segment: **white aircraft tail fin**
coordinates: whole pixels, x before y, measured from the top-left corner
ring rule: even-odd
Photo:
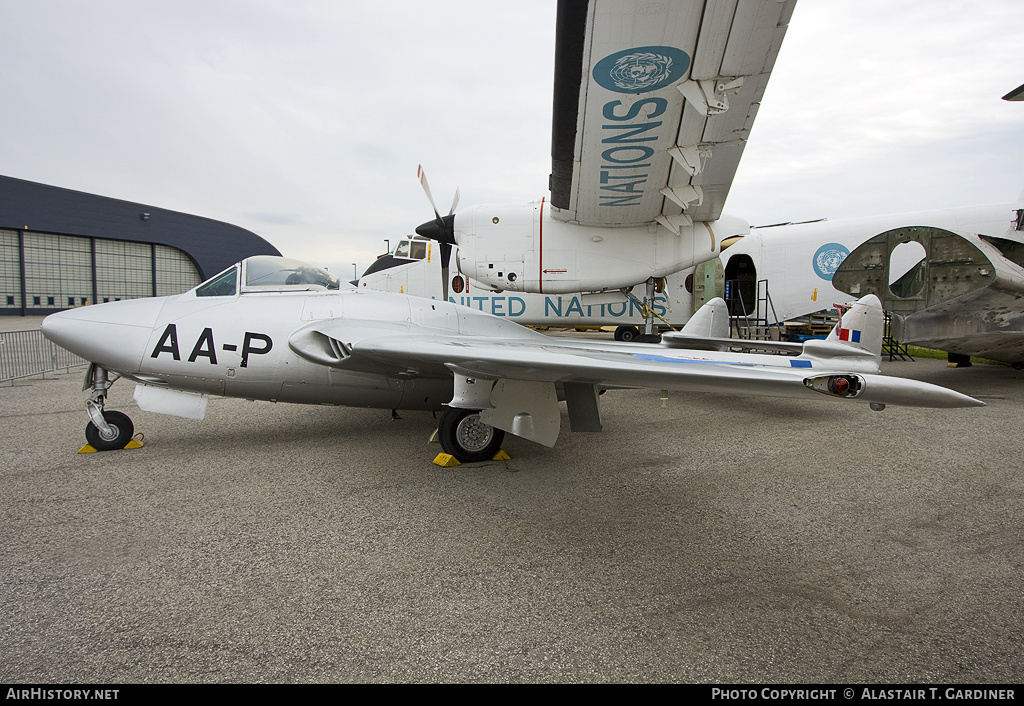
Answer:
[[[668,347],[715,351],[743,350],[747,352],[768,352],[792,355],[802,353],[804,348],[801,344],[784,342],[756,341],[730,338],[730,317],[726,302],[721,298],[714,298],[706,303],[690,318],[681,331],[665,333],[662,337],[662,343]]]
[[[714,298],[703,305],[689,320],[684,326],[681,333],[686,336],[705,338],[729,338],[729,313],[726,302],[721,298]]]
[[[876,295],[869,294],[855,302],[850,309],[843,314],[839,322],[826,339],[826,343],[849,347],[877,357],[881,355],[884,326],[884,315],[880,301]]]

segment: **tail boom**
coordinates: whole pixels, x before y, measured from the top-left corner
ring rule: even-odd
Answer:
[[[808,377],[804,379],[804,385],[811,389],[833,397],[853,399],[873,404],[937,408],[952,408],[986,406],[980,400],[940,386],[916,380],[873,374],[834,374]]]

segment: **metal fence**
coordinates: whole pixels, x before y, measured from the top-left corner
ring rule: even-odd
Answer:
[[[0,383],[22,378],[60,370],[68,370],[73,367],[87,365],[88,361],[60,347],[44,338],[41,330],[28,330],[0,332]]]

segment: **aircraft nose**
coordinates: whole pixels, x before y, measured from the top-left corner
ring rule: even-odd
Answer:
[[[53,314],[44,319],[41,326],[43,335],[49,340],[89,361],[118,372],[129,372],[138,368],[153,328],[163,304],[163,299],[137,299],[82,307]]]

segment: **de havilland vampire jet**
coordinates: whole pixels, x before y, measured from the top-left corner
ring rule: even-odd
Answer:
[[[559,435],[559,398],[566,400],[571,427],[578,432],[600,430],[598,394],[612,388],[714,391],[863,401],[878,409],[887,404],[945,407],[981,404],[943,387],[878,375],[881,310],[870,296],[845,317],[829,341],[781,349],[788,357],[734,354],[718,322],[724,314],[719,301],[698,313],[680,336],[670,336],[657,348],[552,339],[485,312],[400,294],[342,289],[327,274],[294,261],[252,257],[180,296],[98,304],[49,316],[43,323],[44,336],[90,361],[87,439],[97,448],[123,448],[133,429],[126,415],[103,408],[113,373],[137,381],[136,400],[142,409],[201,418],[209,394],[276,401],[444,411],[439,424],[441,447],[461,460],[488,459],[506,431],[551,446]],[[493,290],[568,293],[617,290],[654,279],[717,257],[724,238],[747,232],[747,223],[722,216],[722,207],[796,0],[565,1],[558,4],[551,200],[523,206],[482,206],[435,220],[431,236],[458,249],[459,272]]]
[[[190,291],[175,296],[121,301],[77,308],[48,316],[41,325],[45,337],[92,362],[87,375],[88,443],[100,450],[122,448],[132,439],[133,425],[127,415],[103,408],[114,375],[136,382],[135,400],[143,410],[202,419],[208,395],[286,402],[417,410],[444,410],[437,429],[443,450],[463,462],[489,459],[497,452],[506,432],[552,447],[560,431],[559,399],[565,399],[572,431],[600,431],[599,394],[610,388],[639,388],[727,393],[865,402],[878,411],[888,405],[955,407],[982,405],[971,397],[927,383],[879,374],[883,313],[876,297],[863,297],[842,319],[827,340],[793,344],[755,342],[789,356],[733,352],[740,342],[728,339],[727,312],[721,298],[706,304],[679,334],[667,334],[659,345],[555,339],[490,314],[447,302],[355,288],[342,289],[328,273],[287,258],[256,256],[237,264]]]

